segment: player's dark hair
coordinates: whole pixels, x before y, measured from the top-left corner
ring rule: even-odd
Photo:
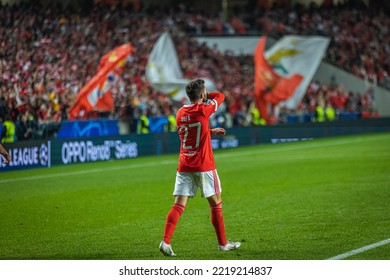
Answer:
[[[190,100],[191,101],[195,101],[199,99],[205,87],[205,81],[202,79],[197,79],[190,81],[185,87],[187,95]]]

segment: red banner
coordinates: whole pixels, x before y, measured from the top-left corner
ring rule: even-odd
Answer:
[[[272,108],[280,102],[286,100],[292,96],[293,96],[294,92],[304,78],[299,74],[293,74],[291,77],[287,78],[281,76],[275,72],[264,56],[266,37],[262,36],[260,39],[255,51],[254,60],[255,71],[254,84],[254,93],[256,105],[260,112],[262,118],[266,120],[267,124],[272,124],[276,122],[277,118],[272,112]]]
[[[114,101],[112,92],[112,88],[117,85],[120,79],[127,57],[135,51],[131,44],[124,44],[112,50],[101,58],[99,65],[97,74],[80,90],[74,104],[69,111],[69,117],[71,120],[83,118],[86,118],[88,112],[94,109],[101,112],[109,112],[114,110]]]

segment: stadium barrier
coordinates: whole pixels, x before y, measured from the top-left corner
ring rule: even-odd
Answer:
[[[1,159],[0,166],[0,170],[17,170],[29,168],[47,167],[51,166],[51,141],[27,141],[29,142],[6,143],[2,145],[6,148],[12,159],[12,160],[8,165],[4,165]]]
[[[86,137],[101,136],[105,136],[118,135],[119,133],[118,125],[116,120],[98,119],[100,120],[73,121],[65,121],[61,122],[61,127],[57,134],[57,138],[69,138]]]
[[[128,133],[129,125],[124,121],[119,121],[115,119],[99,119],[97,120],[81,120],[56,122],[41,124],[38,127],[33,133],[32,140],[44,140],[56,138],[59,139],[84,137],[115,136]],[[165,132],[165,126],[168,122],[167,117],[149,117],[149,128],[151,133]],[[286,117],[287,123],[313,122],[313,114],[294,115],[292,114]],[[337,120],[355,120],[360,119],[360,113],[341,113],[337,115]],[[127,130],[126,128],[123,133],[120,128],[121,125],[127,126]],[[0,132],[2,129],[2,124],[0,124]],[[137,125],[138,120],[135,121]]]
[[[152,133],[144,135],[131,134],[127,135],[122,135],[57,139],[41,141],[18,142],[4,145],[12,157],[12,162],[8,165],[0,164],[0,171],[15,170],[30,168],[47,167],[71,164],[132,158],[155,155],[178,153],[179,145],[179,140],[176,133]],[[234,148],[251,145],[273,143],[280,143],[311,140],[318,138],[369,133],[390,132],[390,118],[381,118],[377,119],[341,120],[335,122],[313,123],[291,123],[274,126],[257,126],[228,129],[226,137],[213,137],[212,144],[214,150]]]

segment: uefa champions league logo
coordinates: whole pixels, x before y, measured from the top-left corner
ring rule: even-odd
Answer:
[[[42,143],[28,145],[18,144],[14,145],[14,147],[9,148],[9,153],[12,159],[12,161],[7,165],[5,165],[0,162],[0,167],[4,167],[8,169],[21,169],[27,167],[34,167],[43,166],[50,167],[51,163],[50,141]]]
[[[39,156],[40,162],[42,166],[47,166],[49,159],[49,150],[47,145],[43,143],[41,145],[39,149]]]

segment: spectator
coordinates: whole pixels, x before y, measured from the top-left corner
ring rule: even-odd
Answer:
[[[334,121],[336,117],[336,113],[334,109],[329,101],[326,102],[325,112],[325,116],[327,121]]]
[[[2,127],[1,138],[1,143],[13,143],[15,140],[16,132],[15,125],[10,116],[11,115],[6,115],[5,120]]]
[[[141,115],[138,120],[137,129],[137,134],[148,134],[150,131],[150,122],[148,116],[148,112],[145,108],[145,110],[143,110]]]
[[[19,115],[19,119],[16,123],[16,133],[18,141],[21,141],[33,139],[36,128],[36,125],[30,111],[25,111],[23,114]]]

